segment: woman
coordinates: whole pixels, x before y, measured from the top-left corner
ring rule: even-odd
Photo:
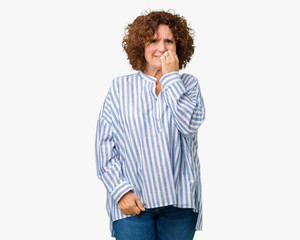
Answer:
[[[196,229],[200,230],[202,226],[202,213],[200,168],[197,151],[198,147],[197,136],[197,131],[206,116],[198,79],[191,75],[178,73],[190,60],[194,50],[192,30],[188,26],[186,20],[177,14],[163,11],[153,11],[138,17],[126,27],[123,45],[131,65],[138,73],[118,77],[113,80],[100,112],[97,125],[96,148],[97,175],[103,182],[107,190],[107,208],[111,223],[112,236],[119,240],[141,240],[146,239],[153,240],[157,239],[188,240],[193,238]]]

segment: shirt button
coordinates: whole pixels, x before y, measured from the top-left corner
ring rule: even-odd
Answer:
[[[156,101],[159,99],[155,98]]]

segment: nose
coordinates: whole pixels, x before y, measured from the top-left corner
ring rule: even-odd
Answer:
[[[164,53],[167,49],[165,44],[162,40],[159,44],[158,49],[160,52]]]

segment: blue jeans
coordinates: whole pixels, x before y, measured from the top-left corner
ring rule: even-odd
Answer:
[[[171,206],[158,208],[146,209],[146,211],[142,212],[138,215],[119,220],[113,222],[114,231],[115,231],[116,240],[192,240],[194,236],[195,232],[195,227],[197,220],[198,214],[189,208],[178,208]]]

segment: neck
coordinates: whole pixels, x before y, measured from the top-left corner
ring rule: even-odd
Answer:
[[[158,69],[152,70],[146,69],[145,68],[144,73],[157,79],[158,83],[159,81],[163,75],[162,71]]]

